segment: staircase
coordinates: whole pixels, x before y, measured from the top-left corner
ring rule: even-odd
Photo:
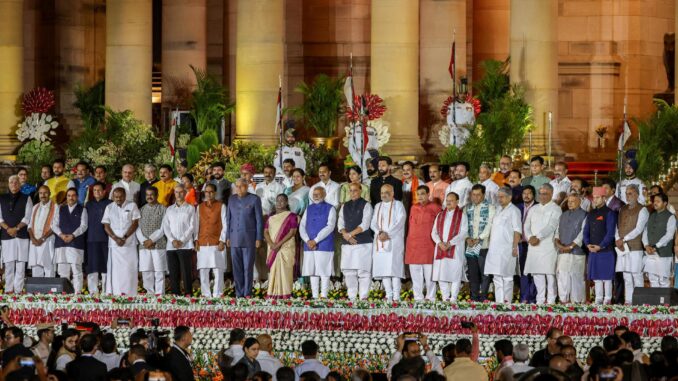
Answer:
[[[568,176],[570,179],[578,177],[583,179],[593,186],[600,184],[601,180],[608,177],[610,173],[618,171],[617,163],[613,161],[577,161],[573,162],[568,162]]]

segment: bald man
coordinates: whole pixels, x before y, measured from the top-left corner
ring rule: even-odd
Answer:
[[[121,188],[125,189],[126,201],[134,202],[139,206],[139,202],[138,198],[140,189],[140,184],[134,181],[135,171],[135,167],[131,164],[125,164],[122,168],[121,176],[121,180],[113,184],[112,189]],[[112,198],[112,191],[111,193],[111,200]]]
[[[437,203],[440,205],[444,204],[445,192],[449,184],[441,179],[441,173],[439,165],[435,164],[430,165],[428,170],[430,181],[426,184],[429,189],[429,200]]]
[[[374,279],[381,279],[386,293],[386,300],[400,301],[401,280],[404,276],[404,237],[407,214],[402,202],[394,199],[394,187],[389,184],[383,184],[381,188],[381,201],[375,207],[371,222],[371,230],[375,233],[373,245],[373,267],[372,271]]]
[[[262,334],[256,337],[259,344],[259,352],[257,358],[261,368],[261,371],[268,373],[272,375],[272,381],[276,381],[276,374],[277,370],[281,368],[282,364],[280,360],[272,355],[273,348],[273,344],[271,336],[267,334]]]

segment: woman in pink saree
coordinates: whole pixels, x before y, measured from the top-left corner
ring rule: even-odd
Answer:
[[[294,265],[295,264],[296,244],[295,238],[298,228],[299,219],[297,215],[289,211],[288,200],[287,195],[281,194],[276,197],[276,211],[267,220],[265,225],[264,236],[268,245],[268,251],[266,263],[270,271],[269,276],[268,290],[267,293],[269,298],[290,298],[292,293]]]

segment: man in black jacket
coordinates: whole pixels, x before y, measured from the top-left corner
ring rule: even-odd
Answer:
[[[147,352],[144,346],[139,344],[134,344],[129,350],[127,354],[127,358],[132,372],[135,377],[141,372],[145,370],[148,371],[154,370],[155,368],[149,365],[146,361]]]
[[[391,168],[392,162],[391,158],[382,156],[378,158],[378,176],[371,181],[370,188],[370,199],[373,207],[381,201],[381,186],[385,184],[389,184],[393,186],[394,192],[394,199],[400,201],[403,199],[402,182],[391,175]]]
[[[194,378],[192,366],[192,358],[189,349],[192,342],[192,334],[189,327],[185,326],[177,326],[174,331],[174,343],[165,358],[166,370],[170,372],[174,381],[194,381]]]
[[[560,347],[558,344],[558,339],[562,334],[562,330],[555,327],[551,327],[548,331],[546,335],[547,345],[546,347],[534,353],[530,362],[529,365],[536,368],[539,367],[549,367],[549,362],[552,356],[560,353]]]
[[[70,380],[79,381],[103,381],[106,379],[107,371],[106,365],[93,357],[97,347],[97,337],[92,334],[85,334],[80,340],[80,347],[82,354],[67,365],[66,370]]]

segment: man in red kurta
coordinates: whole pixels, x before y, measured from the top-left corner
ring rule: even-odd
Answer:
[[[432,281],[432,266],[434,257],[435,245],[431,237],[431,234],[437,213],[440,212],[441,206],[435,202],[429,201],[429,186],[422,185],[417,188],[417,203],[413,205],[410,211],[408,233],[406,247],[405,264],[409,265],[410,272],[413,284],[414,299],[418,301],[424,300],[423,291],[425,282],[426,288],[426,299],[432,301],[436,299],[436,291],[435,282]]]

